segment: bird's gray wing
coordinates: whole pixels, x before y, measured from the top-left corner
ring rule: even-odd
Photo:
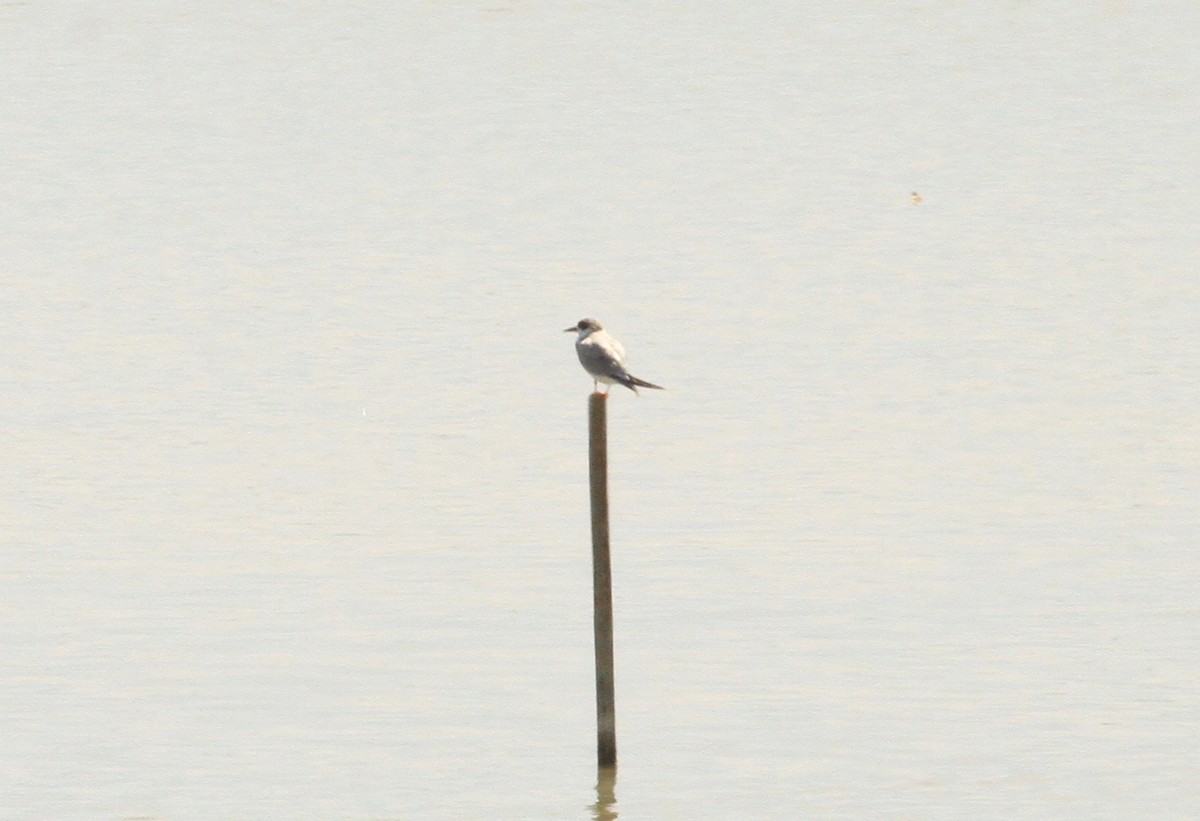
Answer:
[[[589,344],[585,341],[577,346],[577,351],[581,364],[589,373],[622,378],[625,374],[624,368],[620,359],[614,357],[614,353],[619,356],[621,352],[619,346],[614,350],[595,344]]]

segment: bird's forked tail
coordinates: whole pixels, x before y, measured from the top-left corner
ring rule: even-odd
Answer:
[[[628,381],[623,383],[637,394],[636,386],[660,390],[666,390],[663,387],[640,379],[631,375],[627,375]]]

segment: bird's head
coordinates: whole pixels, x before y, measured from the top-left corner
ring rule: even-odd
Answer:
[[[580,320],[575,326],[565,329],[564,332],[575,332],[583,334],[585,336],[593,332],[601,330],[603,327],[598,320],[591,318],[585,318]]]

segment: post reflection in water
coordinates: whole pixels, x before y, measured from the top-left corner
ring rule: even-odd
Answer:
[[[619,816],[616,807],[615,788],[617,772],[615,767],[603,767],[598,769],[598,780],[596,786],[597,799],[592,808],[594,821],[613,821]]]

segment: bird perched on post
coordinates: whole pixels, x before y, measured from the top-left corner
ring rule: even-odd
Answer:
[[[663,390],[662,387],[637,378],[627,372],[625,353],[622,345],[614,338],[606,332],[598,320],[591,318],[585,318],[563,332],[578,332],[575,347],[580,361],[585,370],[593,377],[595,390],[599,393],[598,384],[602,382],[608,385],[621,384],[637,393],[637,387],[642,387]]]

